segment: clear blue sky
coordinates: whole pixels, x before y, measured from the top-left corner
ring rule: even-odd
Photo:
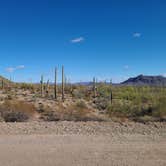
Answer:
[[[100,79],[108,79],[112,78],[114,82],[118,82],[128,77],[140,74],[151,75],[162,75],[166,74],[166,0],[5,0],[0,2],[0,74],[8,77],[12,76],[15,81],[39,81],[41,73],[45,75],[45,79],[49,78],[53,80],[53,70],[55,66],[61,67],[62,63],[65,66],[66,74],[72,81],[86,81],[91,80],[94,75]]]

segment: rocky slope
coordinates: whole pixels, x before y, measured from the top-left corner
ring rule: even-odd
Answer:
[[[166,86],[166,77],[160,76],[150,76],[140,75],[136,77],[130,78],[127,80],[121,83],[123,85],[139,85],[137,86],[141,85],[145,85],[156,86]]]

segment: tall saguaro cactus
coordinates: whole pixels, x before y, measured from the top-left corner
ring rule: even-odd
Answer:
[[[62,66],[62,100],[63,102],[65,98],[64,95],[64,87],[65,89],[64,84],[64,66]]]
[[[47,97],[49,97],[49,87],[50,83],[49,85],[49,80],[48,78],[45,90],[46,96]]]
[[[94,76],[93,81],[93,97],[96,98],[97,92],[96,82],[96,78]]]
[[[41,93],[41,97],[44,97],[44,79],[43,75],[41,75],[41,79],[40,83],[41,85],[40,89]]]
[[[71,81],[70,83],[71,80],[69,78],[68,84],[69,82],[69,87],[71,96],[73,96],[73,86]]]
[[[112,78],[110,81],[110,99],[112,105],[113,98],[112,85]]]
[[[56,101],[57,99],[57,66],[55,69],[55,74],[54,87],[54,95]]]

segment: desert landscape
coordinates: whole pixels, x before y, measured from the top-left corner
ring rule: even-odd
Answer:
[[[166,0],[40,0],[0,0],[0,166],[166,166],[166,41]]]
[[[166,152],[166,115],[165,108],[166,101],[165,94],[166,89],[162,86],[144,86],[124,85],[124,83],[117,85],[111,83],[99,82],[93,81],[85,85],[80,84],[72,84],[64,82],[57,84],[55,79],[55,83],[49,83],[44,81],[43,76],[41,76],[40,84],[18,83],[13,82],[1,77],[0,106],[0,113],[1,117],[0,128],[0,160],[2,165],[14,166],[29,165],[47,165],[51,166],[56,165],[81,165],[92,166],[101,165],[105,166],[116,165],[159,165],[164,166],[166,162],[165,156]],[[146,80],[142,79],[142,83]]]

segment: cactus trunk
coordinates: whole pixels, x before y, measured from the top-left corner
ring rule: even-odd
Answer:
[[[63,102],[65,98],[64,95],[64,66],[62,66],[62,100]]]
[[[44,83],[43,85],[44,81],[43,82],[44,79],[42,74],[41,78],[41,82],[40,80],[41,86],[41,97],[44,97]]]
[[[49,97],[49,80],[47,80],[46,88],[45,93],[46,93],[46,97]]]
[[[56,101],[57,99],[57,68],[55,68],[55,74],[54,87],[54,95]]]
[[[110,99],[112,105],[113,98],[112,85],[112,78],[110,81]]]
[[[97,94],[96,89],[97,91],[96,84],[96,80],[94,76],[93,81],[93,96],[95,99]]]

